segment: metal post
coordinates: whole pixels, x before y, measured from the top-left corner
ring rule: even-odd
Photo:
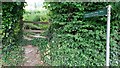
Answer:
[[[110,50],[110,44],[109,46],[110,42],[110,18],[111,14],[110,16],[111,10],[111,6],[109,5],[107,9],[108,9],[107,12],[108,12],[107,17],[107,32],[106,45],[106,66],[109,66],[109,62]]]

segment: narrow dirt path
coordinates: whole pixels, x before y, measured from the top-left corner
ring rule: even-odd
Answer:
[[[24,46],[25,50],[25,55],[24,53],[25,61],[24,66],[42,66],[43,65],[43,61],[41,61],[40,53],[39,52],[37,47],[30,45],[26,45],[28,46]]]

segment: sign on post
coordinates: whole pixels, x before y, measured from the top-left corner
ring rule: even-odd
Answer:
[[[95,12],[86,13],[84,16],[84,18],[88,18],[98,16],[102,16],[107,15],[107,31],[106,44],[106,66],[109,66],[109,60],[110,56],[109,58],[110,54],[110,18],[111,14],[110,16],[111,10],[111,6],[109,5],[108,7],[101,10],[93,11]]]
[[[107,15],[107,8],[103,8],[105,9],[98,10],[93,12],[87,13],[84,15],[84,18],[88,18],[98,16],[102,16]]]

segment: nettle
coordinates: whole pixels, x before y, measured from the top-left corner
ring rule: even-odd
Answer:
[[[24,11],[23,6],[24,8],[25,4],[21,2],[3,2],[2,5],[2,28],[3,30],[2,35],[3,33],[2,44],[3,47],[2,52],[3,56],[2,58],[5,64],[8,65],[19,65],[22,60],[22,49],[19,42],[22,37],[22,27],[23,25],[22,20],[22,16]]]
[[[51,25],[48,31],[49,40],[50,50],[49,54],[51,57],[48,63],[48,64],[53,65],[64,65],[75,66],[73,65],[80,66],[86,66],[90,65],[101,66],[105,65],[106,46],[106,17],[95,17],[87,19],[84,19],[83,17],[84,13],[93,11],[104,8],[105,7],[109,4],[111,4],[114,6],[115,3],[93,3],[67,2],[46,2],[45,5],[45,7],[51,11],[50,13],[51,19]],[[115,8],[113,11],[112,9],[111,32],[111,41],[110,45],[111,49],[110,61],[110,65],[114,65],[112,66],[118,65],[119,47],[120,41],[119,37],[120,39],[119,31],[120,27],[119,17],[117,12],[115,12]],[[44,58],[47,59],[49,58]]]

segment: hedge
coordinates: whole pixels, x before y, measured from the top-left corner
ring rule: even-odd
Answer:
[[[2,50],[2,54],[3,54],[2,58],[4,62],[3,61],[3,65],[9,65],[7,66],[12,65],[12,66],[15,65],[20,65],[20,62],[21,64],[23,58],[22,55],[23,51],[22,53],[23,50],[21,46],[20,47],[20,42],[19,42],[22,37],[22,27],[23,25],[22,20],[22,16],[24,11],[23,7],[26,5],[22,2],[9,2],[11,3],[7,2],[2,2],[2,37],[3,35],[2,42],[2,46],[3,46]]]
[[[50,55],[50,59],[45,57],[43,58],[48,59],[49,59],[49,63],[47,59],[48,64],[52,65],[53,66],[59,66],[63,65],[70,66],[103,66],[105,65],[106,49],[106,23],[107,19],[105,16],[101,17],[95,17],[87,19],[83,19],[83,17],[84,13],[93,11],[101,9],[110,4],[115,7],[115,5],[113,5],[117,3],[97,3],[93,2],[91,3],[73,2],[47,2],[44,4],[47,9],[51,11],[51,25],[48,31],[49,41],[50,51],[48,55],[49,57]],[[120,32],[119,34],[120,28],[120,20],[118,15],[119,15],[113,7],[112,9],[111,25],[111,29],[110,48],[110,65],[113,66],[118,66],[119,62],[119,58],[118,56],[120,55],[119,52],[120,46],[119,48],[120,42]]]

